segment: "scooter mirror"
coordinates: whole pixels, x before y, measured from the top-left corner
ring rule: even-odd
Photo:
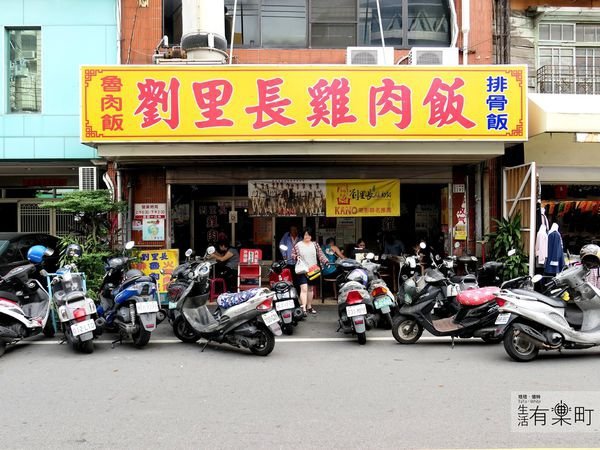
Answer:
[[[417,266],[416,261],[414,257],[410,257],[406,259],[410,267],[414,269]]]
[[[475,256],[471,256],[471,260],[473,261],[477,261],[477,257]]]
[[[366,254],[366,259],[373,260],[375,256],[373,252],[370,252]]]
[[[534,283],[538,283],[541,279],[542,281],[543,276],[539,274],[537,274],[532,277],[532,282]]]
[[[50,256],[54,254],[54,250],[50,248],[46,248],[46,250],[44,252],[44,256]]]
[[[283,252],[287,251],[288,249],[288,247],[286,245],[282,244],[279,247],[279,249]]]
[[[427,246],[425,242],[421,242],[419,245],[420,248],[422,249],[426,249],[427,247]]]
[[[135,242],[133,241],[128,241],[125,245],[125,249],[127,250],[131,250],[135,246]]]
[[[209,246],[206,251],[207,255],[213,255],[211,254],[215,253],[215,247],[213,246]]]
[[[516,250],[514,249],[512,249],[508,251],[507,254],[510,257],[516,254]]]
[[[192,254],[193,252],[194,251],[190,248],[186,250],[185,255],[185,256],[189,258]]]

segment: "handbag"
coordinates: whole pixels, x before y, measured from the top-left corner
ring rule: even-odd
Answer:
[[[298,274],[303,274],[307,273],[308,269],[307,265],[302,260],[298,259],[295,266],[295,273]]]
[[[315,264],[308,268],[306,275],[308,280],[312,281],[318,278],[321,274],[321,269],[319,265]]]

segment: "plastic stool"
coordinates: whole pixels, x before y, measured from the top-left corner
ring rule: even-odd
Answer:
[[[210,286],[209,301],[213,301],[221,294],[226,292],[226,287],[224,279],[220,278],[214,278],[210,280]]]

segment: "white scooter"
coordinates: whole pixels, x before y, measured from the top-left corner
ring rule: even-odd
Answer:
[[[27,258],[32,263],[14,268],[3,277],[0,277],[0,356],[4,354],[7,345],[14,344],[23,339],[38,335],[43,332],[46,337],[54,337],[54,329],[50,319],[50,301],[49,296],[38,280],[31,276],[37,271],[36,265],[42,263],[44,257],[52,255],[54,251],[39,244],[30,248],[27,254]],[[46,272],[42,269],[39,273],[45,277]]]
[[[568,268],[554,277],[549,296],[532,291],[518,289],[502,290],[498,296],[499,314],[496,321],[496,336],[504,334],[504,347],[510,358],[520,362],[531,361],[537,357],[539,350],[583,349],[600,345],[600,289],[586,281],[590,268],[600,266],[600,246],[591,244],[583,247],[581,251],[581,265]],[[532,281],[537,282],[542,277],[536,276]]]

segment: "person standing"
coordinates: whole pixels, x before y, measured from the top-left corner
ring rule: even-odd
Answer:
[[[291,225],[289,231],[284,234],[279,244],[287,246],[287,250],[281,251],[283,258],[287,263],[290,267],[292,274],[294,271],[294,261],[292,258],[292,251],[294,247],[300,240],[298,233],[298,229],[296,225]]]
[[[296,261],[295,270],[297,282],[300,287],[300,297],[301,307],[305,316],[306,313],[317,314],[316,310],[312,307],[313,293],[312,287],[317,283],[318,279],[312,281],[308,279],[306,274],[309,268],[321,262],[322,265],[327,265],[329,262],[318,244],[313,239],[313,233],[312,228],[308,227],[303,230],[302,236],[304,238],[293,247],[292,258]]]

